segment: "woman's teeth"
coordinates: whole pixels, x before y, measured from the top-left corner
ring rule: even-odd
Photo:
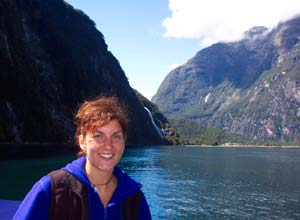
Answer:
[[[112,157],[112,154],[100,154],[100,156],[107,159]]]

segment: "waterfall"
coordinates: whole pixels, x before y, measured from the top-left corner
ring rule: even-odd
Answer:
[[[153,118],[152,114],[148,108],[144,106],[144,108],[147,112],[150,118],[152,124],[155,129],[162,139],[166,138],[165,137],[164,133],[156,124]]]

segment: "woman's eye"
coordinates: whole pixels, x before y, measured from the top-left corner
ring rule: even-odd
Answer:
[[[114,135],[113,136],[113,141],[116,142],[122,140],[122,135],[120,134],[116,134]]]
[[[94,134],[93,138],[97,141],[103,141],[104,139],[104,135],[102,134]]]

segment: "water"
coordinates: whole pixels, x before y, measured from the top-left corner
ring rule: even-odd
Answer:
[[[172,146],[168,147],[149,147],[142,149],[127,149],[120,164],[127,172],[132,177],[143,184],[143,190],[146,195],[154,220],[162,220],[225,219],[278,219],[282,220],[293,219],[300,219],[300,148],[223,148],[183,147]],[[62,166],[74,157],[55,157],[48,159],[25,160],[15,161],[0,161],[1,173],[5,178],[0,181],[0,199],[22,199],[33,183],[43,175],[51,170]]]
[[[162,147],[158,148],[148,148],[144,150],[134,149],[127,152],[124,156],[121,164],[128,173],[137,180],[143,183],[145,192],[153,215],[154,220],[181,219],[185,220],[202,219],[300,219],[300,149],[291,148],[287,149],[277,148],[211,148],[189,147]]]

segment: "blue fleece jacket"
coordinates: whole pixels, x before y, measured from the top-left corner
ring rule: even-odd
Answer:
[[[130,195],[139,190],[142,186],[129,177],[125,172],[118,167],[115,167],[114,174],[118,180],[118,185],[106,209],[104,208],[97,193],[92,186],[87,177],[84,171],[84,165],[86,161],[86,157],[81,157],[68,164],[62,169],[67,171],[80,180],[86,187],[88,195],[89,212],[90,220],[121,220],[120,206],[122,201]],[[51,203],[51,181],[48,175],[41,178],[32,188],[26,196],[14,216],[12,220],[49,220],[48,215]],[[139,220],[151,220],[151,214],[147,202],[143,193],[139,213]]]

